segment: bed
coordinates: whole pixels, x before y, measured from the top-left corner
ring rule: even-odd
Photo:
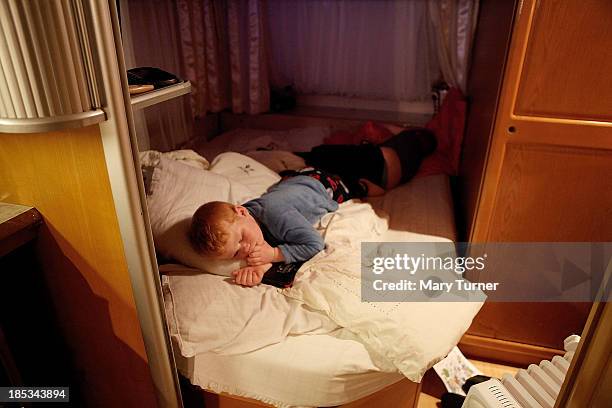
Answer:
[[[245,289],[227,284],[227,270],[208,270],[219,275],[202,275],[197,269],[179,265],[161,265],[166,309],[178,370],[194,385],[206,391],[207,404],[214,406],[253,406],[270,405],[280,407],[348,406],[352,407],[377,405],[415,407],[420,387],[418,383],[424,367],[430,367],[455,345],[480,307],[478,302],[471,303],[456,313],[443,304],[433,315],[440,316],[457,313],[452,328],[432,326],[429,318],[415,317],[406,325],[427,331],[451,330],[443,333],[444,342],[430,355],[419,349],[423,361],[413,367],[411,362],[395,360],[366,340],[362,328],[343,321],[339,314],[330,313],[329,299],[321,301],[312,282],[324,282],[325,275],[316,275],[335,254],[308,262],[298,273],[294,287],[283,291],[273,288]],[[318,226],[331,248],[337,241],[341,256],[344,247],[356,247],[362,239],[368,238],[367,231],[380,229],[377,239],[381,241],[429,241],[452,242],[456,236],[448,176],[432,175],[415,179],[368,203],[344,203],[337,217],[325,217]],[[187,164],[180,169],[190,173],[204,170],[217,172],[230,180],[228,201],[240,202],[262,193],[273,180],[261,181],[271,174],[254,176],[247,190],[241,184],[246,168],[257,168],[258,163],[247,161],[257,158],[277,171],[288,165],[288,161],[261,152],[290,150],[299,151],[320,143],[326,135],[325,128],[297,129],[291,132],[233,131],[216,139],[213,143],[200,145],[197,153],[181,151],[163,155],[148,152],[141,155],[144,164],[167,163]],[[158,220],[151,218],[158,251],[186,260],[185,264],[199,266],[178,250],[165,248],[159,242],[177,244],[181,229],[167,226],[181,223],[162,206],[161,211],[151,199],[149,211],[165,214]],[[196,189],[200,191],[227,188],[221,180],[205,181],[206,188],[196,188],[192,184],[170,194],[177,195]],[[218,316],[218,310],[248,308],[251,303],[257,311],[245,316]],[[186,314],[196,310],[207,310],[186,323],[177,318],[177,311]],[[211,323],[221,321],[223,335],[210,338]],[[353,232],[355,216],[362,221],[363,236]],[[230,307],[214,303],[221,297],[237,302]],[[197,291],[198,301],[181,305],[179,298],[193,297]],[[429,339],[422,336],[415,340],[424,349]],[[216,155],[225,150],[238,151],[246,155],[227,154]],[[193,198],[197,203],[212,199],[205,195]],[[299,285],[299,278],[310,280],[310,285]],[[360,308],[359,299],[350,299],[356,306]],[[175,174],[173,180],[190,175]],[[167,181],[176,190],[177,181]],[[355,240],[346,244],[347,235]],[[432,306],[414,305],[415,310],[424,307]],[[204,159],[217,156],[211,163]],[[156,234],[155,230],[164,230],[165,234]],[[282,322],[268,327],[269,322]],[[205,291],[215,292],[202,297]]]

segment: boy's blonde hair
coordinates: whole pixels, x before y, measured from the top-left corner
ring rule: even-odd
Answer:
[[[228,238],[228,226],[232,224],[235,220],[237,215],[233,205],[227,202],[214,201],[205,204],[199,207],[193,215],[189,233],[189,239],[194,250],[203,255],[218,255],[223,250]]]

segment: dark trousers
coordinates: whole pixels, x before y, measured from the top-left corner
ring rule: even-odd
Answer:
[[[385,161],[379,146],[367,143],[359,145],[322,145],[314,147],[310,152],[296,152],[295,154],[301,156],[305,161],[308,166],[322,169],[328,172],[336,174],[341,177],[344,182],[352,185],[358,182],[362,178],[366,179],[377,185],[382,185],[385,166]]]

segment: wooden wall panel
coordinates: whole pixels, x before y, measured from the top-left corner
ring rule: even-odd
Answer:
[[[507,143],[500,183],[503,188],[498,193],[489,228],[488,241],[522,242],[527,241],[561,242],[586,241],[612,241],[612,177],[610,163],[612,163],[612,150],[601,150],[551,146]]]
[[[82,379],[80,386],[88,406],[111,407],[156,406],[155,398],[134,301],[108,177],[99,130],[97,126],[82,129],[41,134],[0,134],[0,200],[37,207],[44,220],[38,243],[38,253],[62,332],[73,354],[74,369]]]
[[[470,234],[471,242],[594,241],[610,241],[612,237],[611,221],[612,217],[612,125],[611,84],[612,60],[610,52],[610,27],[612,3],[605,0],[523,0],[517,13],[492,135],[490,142],[484,178],[480,189],[477,208]],[[486,303],[469,330],[470,334],[558,349],[565,335],[579,332],[586,320],[588,305],[579,303]]]
[[[612,120],[612,85],[609,68],[612,64],[611,40],[612,34],[612,2],[605,0],[575,0],[553,1],[539,1],[534,17],[520,82],[521,83],[516,103],[515,114],[551,117],[602,120]]]
[[[561,350],[563,349],[563,339],[572,334],[581,334],[586,319],[592,303],[571,303],[503,302],[486,302],[481,309],[469,329],[467,334],[506,341]],[[530,361],[523,361],[520,363],[540,363],[536,358]],[[500,354],[500,360],[507,361],[513,360],[503,360],[504,356]],[[511,359],[515,357],[511,356],[507,357]]]
[[[517,367],[527,367],[533,363],[537,364],[542,360],[550,360],[556,355],[564,355],[565,353],[560,344],[555,348],[541,346],[520,342],[496,339],[490,333],[486,335],[476,335],[467,333],[463,336],[460,341],[458,346],[462,352],[469,358],[482,361],[493,361],[502,362]],[[492,303],[485,303],[485,307]]]
[[[600,239],[609,240],[612,231],[604,229],[605,222],[591,236],[587,234],[584,214],[592,207],[591,217],[610,215],[608,211],[601,210],[610,200],[604,179],[611,177],[612,123],[606,122],[562,118],[562,107],[569,108],[575,105],[561,105],[567,101],[583,98],[585,91],[579,84],[562,85],[570,94],[556,96],[560,104],[555,115],[549,117],[521,116],[514,112],[522,112],[517,103],[525,104],[530,95],[519,96],[519,90],[531,89],[535,94],[538,83],[533,82],[536,66],[533,61],[538,60],[537,72],[551,72],[557,70],[571,70],[570,65],[587,65],[605,61],[608,83],[612,69],[612,59],[601,60],[595,51],[582,61],[576,61],[566,50],[575,48],[577,43],[589,44],[591,24],[585,17],[595,18],[594,25],[602,36],[608,31],[598,23],[600,17],[587,13],[575,19],[565,20],[565,30],[575,33],[571,41],[561,42],[551,37],[556,29],[547,30],[548,19],[537,19],[538,14],[549,7],[558,2],[529,0],[523,2],[521,13],[516,23],[488,157],[485,176],[480,193],[476,219],[472,227],[471,240],[477,242],[492,240],[515,241],[530,241],[535,239],[533,231],[537,231],[538,240],[592,241]],[[521,218],[513,220],[529,225],[515,225],[516,233],[507,236],[496,230],[501,222],[505,222],[505,231],[509,233],[510,221],[502,221],[499,217],[509,216],[508,211],[521,212]],[[565,215],[554,228],[551,218],[541,217],[542,207],[533,205],[537,203],[549,202],[548,212]],[[542,112],[551,108],[556,102],[552,100],[537,99],[532,105]],[[556,45],[553,54],[552,48],[531,46],[531,42],[543,42]],[[530,147],[519,151],[517,145],[540,146],[541,157]],[[525,184],[516,191],[517,181],[512,177],[522,175]],[[592,95],[600,103],[611,94]],[[571,183],[578,184],[573,195],[568,188]],[[566,57],[562,64],[557,61],[558,54]],[[578,110],[576,115],[585,116],[587,112]],[[566,81],[577,81],[572,77],[566,77]],[[563,4],[582,3],[573,0]],[[590,217],[586,225],[593,225]],[[554,150],[556,158],[549,156]],[[528,148],[533,153],[525,154]],[[509,206],[520,207],[509,210]],[[540,175],[547,174],[546,180]],[[572,210],[570,203],[576,205]]]

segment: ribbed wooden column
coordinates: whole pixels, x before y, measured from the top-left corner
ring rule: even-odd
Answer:
[[[55,123],[55,129],[61,121],[72,122],[82,114],[89,112],[85,117],[91,117],[91,111],[96,110],[99,106],[95,83],[93,66],[81,0],[53,0],[35,1],[1,0],[0,5],[0,129],[7,126]],[[35,122],[22,120],[41,118],[56,119]],[[20,131],[18,129],[3,129],[8,130]]]

